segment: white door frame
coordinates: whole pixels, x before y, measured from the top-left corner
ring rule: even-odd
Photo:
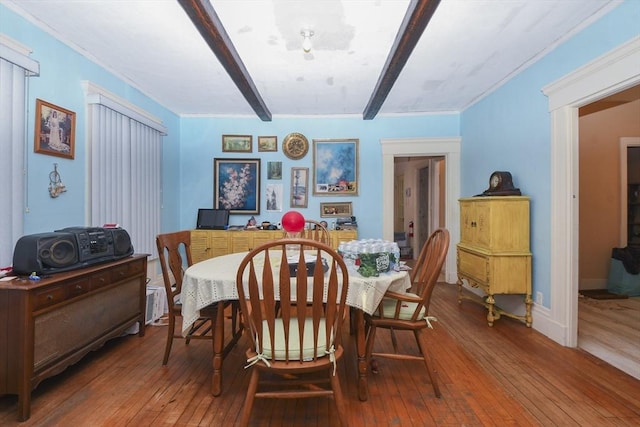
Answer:
[[[393,240],[393,225],[394,157],[445,156],[445,226],[449,231],[451,240],[445,264],[445,280],[449,283],[456,283],[457,275],[455,248],[459,240],[459,212],[458,199],[460,195],[460,151],[461,137],[451,137],[449,138],[386,138],[380,140],[382,151],[382,206],[383,238],[387,240]]]
[[[543,88],[543,93],[548,96],[551,125],[551,217],[550,260],[551,264],[550,311],[542,309],[535,313],[534,327],[547,336],[566,346],[577,347],[578,301],[578,174],[579,170],[578,157],[578,111],[580,107],[631,87],[640,84],[640,70],[637,65],[640,61],[640,37],[636,37],[613,50]]]

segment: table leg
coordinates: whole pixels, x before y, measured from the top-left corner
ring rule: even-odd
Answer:
[[[224,353],[223,355],[224,350],[223,346],[224,340],[224,301],[219,301],[217,307],[217,312],[216,323],[213,331],[214,335],[213,340],[213,358],[212,363],[213,367],[212,382],[212,395],[217,396],[221,395],[222,372],[222,368]]]
[[[360,401],[367,401],[368,397],[367,368],[367,364],[365,354],[366,350],[365,331],[364,312],[359,309],[355,310],[356,318],[356,335],[357,355],[358,359],[357,363],[358,371],[358,396]]]

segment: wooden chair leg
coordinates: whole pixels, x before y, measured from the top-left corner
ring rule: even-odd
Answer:
[[[423,335],[424,330],[415,330],[414,333],[417,342],[423,356],[424,362],[436,397],[441,398],[441,393],[438,385],[437,378],[437,372],[435,369],[434,363],[431,357],[430,351]]]
[[[175,319],[172,315],[169,319],[169,322],[167,332],[168,333],[163,360],[163,365],[167,365],[169,356],[171,351],[174,335]]]
[[[348,426],[347,411],[345,401],[343,396],[339,379],[338,375],[333,375],[333,371],[332,368],[329,372],[330,377],[330,381],[334,396],[334,399],[340,422],[343,427]]]
[[[246,395],[245,400],[241,414],[239,425],[242,427],[248,426],[251,413],[257,390],[259,378],[259,370],[254,367],[251,370],[251,374]]]

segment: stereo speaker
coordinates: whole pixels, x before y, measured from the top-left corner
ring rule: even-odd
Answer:
[[[114,255],[115,257],[119,257],[128,256],[133,254],[134,250],[132,245],[130,236],[125,229],[114,229],[111,230],[113,239]]]
[[[78,256],[77,240],[73,233],[53,232],[22,236],[15,245],[13,260],[13,272],[17,274],[30,274],[34,272],[37,274],[70,270],[77,268]]]

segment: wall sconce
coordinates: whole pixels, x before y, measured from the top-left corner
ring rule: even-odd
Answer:
[[[309,53],[312,47],[311,38],[314,34],[314,32],[310,30],[302,30],[300,34],[304,37],[302,45],[303,49],[305,53]]]

